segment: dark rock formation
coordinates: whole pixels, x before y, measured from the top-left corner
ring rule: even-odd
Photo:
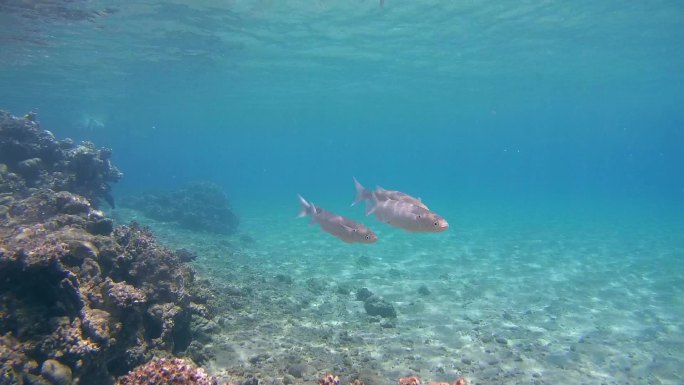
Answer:
[[[39,129],[30,118],[18,119],[0,113],[0,158],[7,165],[0,167],[0,384],[111,384],[116,376],[122,375],[156,355],[187,354],[200,361],[210,359],[211,352],[192,342],[199,337],[206,343],[217,326],[211,320],[215,307],[210,303],[211,291],[195,278],[194,272],[186,262],[192,258],[188,251],[174,252],[158,244],[150,232],[136,224],[114,227],[113,222],[93,206],[93,202],[109,191],[106,181],[117,179],[121,175],[109,162],[105,153],[91,145],[82,148],[56,141],[52,135]],[[89,195],[85,197],[73,193],[79,191]]]
[[[418,291],[419,294],[423,296],[427,296],[431,294],[431,290],[424,284],[421,284],[417,291]]]
[[[194,334],[190,323],[194,319],[205,325],[211,323],[203,318],[212,316],[212,308],[195,279],[193,271],[182,260],[182,256],[158,245],[150,232],[135,225],[117,227],[108,234],[90,231],[92,221],[102,221],[102,214],[92,209],[86,199],[67,192],[41,190],[24,199],[4,198],[7,215],[0,226],[0,317],[0,343],[9,342],[10,347],[1,347],[19,358],[5,360],[10,354],[0,356],[0,367],[22,378],[33,374],[26,368],[31,362],[42,363],[41,376],[66,375],[65,365],[81,383],[95,384],[104,383],[114,375],[121,375],[159,352],[183,353],[193,340]]]
[[[45,188],[57,191],[67,191],[86,197],[95,208],[102,199],[114,206],[110,183],[116,182],[122,177],[122,173],[110,163],[111,149],[97,148],[90,141],[76,145],[69,139],[57,140],[51,132],[41,129],[32,113],[23,118],[18,118],[0,110],[0,192],[27,193],[27,188]]]
[[[359,301],[365,301],[370,297],[374,295],[368,288],[364,287],[357,289],[356,296],[356,300]]]
[[[392,304],[386,301],[380,297],[376,295],[372,295],[364,301],[364,308],[367,314],[371,316],[379,316],[385,318],[396,318],[397,314]]]
[[[177,190],[165,192],[144,194],[140,196],[127,198],[124,204],[141,212],[148,217],[159,221],[176,222],[183,227],[192,230],[213,232],[223,234],[231,234],[236,231],[239,221],[238,217],[233,211],[223,190],[216,184],[208,182],[193,182]]]

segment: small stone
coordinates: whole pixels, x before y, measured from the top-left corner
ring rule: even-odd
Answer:
[[[368,288],[364,287],[359,289],[358,289],[356,293],[356,300],[359,301],[364,301],[373,295],[373,294]]]
[[[371,316],[380,316],[384,318],[396,318],[397,316],[396,311],[391,303],[388,302],[378,296],[375,295],[368,297],[364,303],[364,308],[367,314]]]
[[[41,375],[50,381],[54,385],[70,385],[72,381],[72,373],[70,368],[56,360],[51,359],[44,361],[41,367]]]
[[[289,374],[296,378],[302,378],[305,374],[307,370],[307,369],[306,365],[302,364],[296,364],[289,367],[288,366],[287,373]]]
[[[288,285],[293,283],[293,280],[291,276],[284,274],[280,273],[275,276],[275,280],[280,283],[287,284],[289,284]]]
[[[504,337],[497,337],[496,340],[496,342],[503,345],[507,345],[508,342],[507,341]]]
[[[240,384],[242,385],[259,385],[259,381],[256,377],[252,377],[248,379],[247,379]]]
[[[418,289],[418,293],[421,295],[426,296],[431,294],[431,290],[424,284],[422,284]]]
[[[463,364],[470,365],[472,364],[472,359],[464,357],[464,358],[461,359],[461,361]]]
[[[380,322],[380,326],[383,328],[395,328],[396,326],[396,318],[383,318]]]

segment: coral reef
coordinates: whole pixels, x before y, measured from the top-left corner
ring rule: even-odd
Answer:
[[[179,359],[156,359],[138,367],[119,379],[118,385],[147,385],[151,384],[160,385],[218,385],[218,381],[214,378],[206,374],[202,368],[195,367],[192,363]]]
[[[409,376],[411,377],[404,377],[399,379],[398,384],[399,385],[421,385],[421,381],[418,377],[414,376]]]
[[[328,373],[325,377],[319,380],[318,384],[321,385],[340,385],[340,382],[339,377],[334,375],[330,373]]]
[[[339,377],[331,373],[328,373],[322,378],[318,380],[318,385],[340,385],[340,381]],[[420,378],[416,376],[411,376],[409,377],[403,377],[398,380],[398,385],[422,385]],[[463,378],[459,378],[452,384],[447,383],[449,382],[429,382],[428,385],[467,385],[467,381]],[[364,385],[364,382],[360,379],[355,379],[349,382],[350,385]]]
[[[30,118],[18,119],[2,114],[0,118],[0,157],[15,166],[0,168],[0,384],[111,384],[115,376],[122,375],[156,355],[191,354],[195,360],[210,359],[212,352],[193,342],[200,335],[207,344],[209,332],[218,326],[208,320],[214,313],[210,289],[195,279],[195,273],[187,263],[193,257],[186,251],[174,252],[158,244],[150,231],[135,224],[115,227],[112,221],[94,207],[93,201],[109,191],[106,185],[107,176],[120,175],[99,150],[89,147],[64,146],[49,133],[39,130]],[[89,199],[69,191],[59,191],[58,184],[76,182],[72,190],[91,194]],[[205,334],[195,332],[194,322]],[[41,160],[20,163],[36,158]]]
[[[73,373],[73,377],[90,384],[105,383],[107,378],[124,373],[156,352],[183,353],[193,341],[191,321],[208,323],[203,317],[211,317],[212,309],[195,280],[194,272],[181,260],[181,256],[157,244],[150,232],[134,224],[115,228],[109,234],[95,233],[89,224],[102,220],[101,214],[92,208],[84,198],[69,193],[40,190],[26,198],[5,200],[8,216],[0,227],[0,297],[0,334],[13,343],[18,358],[0,362],[14,373],[26,373],[25,365],[32,360],[42,363],[41,376],[48,378],[57,372],[66,373],[65,365]],[[211,357],[205,351],[203,357]]]
[[[146,194],[140,196],[130,197],[124,201],[124,205],[140,211],[148,217],[157,220],[171,222],[176,222],[181,226],[190,230],[205,231],[223,234],[233,234],[237,229],[239,221],[238,216],[234,213],[224,192],[218,185],[210,182],[193,182],[177,190],[172,191]]]
[[[35,119],[35,115],[30,113],[21,119],[0,110],[0,193],[27,193],[27,188],[45,188],[57,191],[67,191],[86,197],[96,208],[101,199],[114,206],[110,183],[116,182],[122,177],[122,173],[110,163],[111,149],[97,148],[91,142],[84,142],[76,146],[71,139],[57,140],[51,132],[42,129]]]

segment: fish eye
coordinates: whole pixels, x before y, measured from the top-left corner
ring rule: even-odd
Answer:
[[[370,238],[370,236],[368,235],[366,235],[366,239],[369,240]]]
[[[434,224],[434,226],[438,226],[438,221],[435,221]]]

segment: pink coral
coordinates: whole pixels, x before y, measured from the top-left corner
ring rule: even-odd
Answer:
[[[150,384],[161,385],[218,385],[218,381],[213,377],[206,374],[202,368],[198,368],[186,361],[181,359],[156,359],[138,367],[119,379],[118,385],[146,385]]]
[[[328,373],[326,376],[319,380],[318,384],[321,385],[340,385],[340,381],[339,378],[331,373]]]

